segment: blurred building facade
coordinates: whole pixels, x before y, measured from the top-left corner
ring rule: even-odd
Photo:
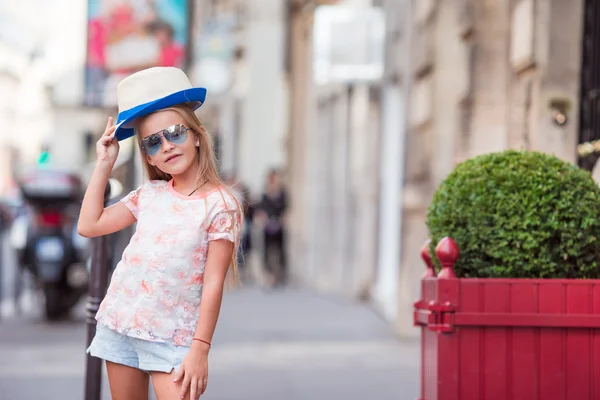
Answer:
[[[583,1],[547,0],[500,0],[489,2],[470,0],[443,1],[429,0],[389,0],[366,2],[338,1],[337,5],[382,6],[387,17],[385,72],[380,82],[363,85],[336,85],[316,87],[312,75],[312,18],[317,1],[292,2],[290,88],[291,103],[288,171],[293,203],[290,246],[295,276],[321,289],[373,300],[382,314],[403,333],[412,334],[412,305],[420,290],[419,280],[424,268],[418,252],[427,237],[425,222],[428,205],[438,185],[458,162],[479,154],[511,148],[521,148],[551,153],[576,163],[576,147],[579,135],[579,91],[581,75],[583,16]],[[557,119],[557,111],[568,120]]]
[[[289,80],[291,104],[288,149],[288,177],[292,206],[289,228],[292,269],[297,278],[325,291],[331,291],[357,298],[373,300],[388,319],[394,321],[397,313],[400,269],[401,195],[403,170],[403,145],[406,128],[406,105],[408,101],[408,47],[410,35],[409,17],[410,1],[292,1],[290,12]],[[313,71],[315,32],[313,28],[315,7],[327,4],[346,7],[368,8],[373,5],[383,7],[387,19],[385,36],[378,45],[385,46],[385,60],[384,73],[379,80],[316,85]]]
[[[13,173],[17,165],[23,160],[34,160],[45,140],[49,136],[51,119],[43,71],[40,67],[40,38],[46,33],[47,27],[45,23],[37,23],[31,13],[32,9],[43,12],[48,10],[47,5],[35,0],[25,0],[21,3],[7,2],[0,4],[0,91],[3,95],[0,99],[0,123],[3,128],[0,134],[0,195],[15,200]]]
[[[220,169],[224,174],[234,175],[248,186],[253,194],[262,193],[266,174],[270,168],[281,168],[285,166],[286,154],[285,143],[288,114],[288,94],[284,66],[285,54],[286,0],[251,1],[247,0],[218,0],[209,2],[196,2],[195,34],[195,51],[190,71],[195,83],[208,88],[207,108],[199,113],[207,122],[210,130],[218,135],[220,151]]]
[[[403,333],[412,334],[412,305],[420,290],[419,280],[424,268],[418,252],[427,236],[425,222],[427,207],[438,184],[462,160],[483,153],[510,148],[541,150],[576,163],[575,147],[581,135],[578,124],[584,23],[584,0],[198,0],[191,1],[188,73],[195,84],[208,86],[208,102],[198,112],[218,141],[221,171],[234,174],[248,186],[255,198],[261,192],[268,169],[283,166],[290,195],[289,236],[288,246],[293,278],[324,291],[372,301],[383,316]],[[84,70],[86,55],[87,0],[61,0],[60,6],[53,2],[51,23],[32,39],[48,57],[32,57],[34,46],[14,45],[14,34],[0,28],[0,92],[20,94],[21,102],[5,96],[0,101],[0,121],[5,128],[0,135],[0,179],[10,180],[9,164],[15,149],[31,162],[44,144],[51,145],[52,160],[60,166],[84,173],[94,164],[94,145],[109,115],[116,115],[117,108],[84,106]],[[314,28],[315,10],[322,5],[383,8],[385,17],[383,73],[379,79],[364,82],[316,84],[313,68],[316,38]],[[122,143],[119,176],[140,183],[141,168],[130,168],[135,143],[131,140]],[[23,0],[30,10],[19,14],[19,20],[35,21],[31,9],[49,3],[41,0]],[[566,118],[565,124],[557,119],[557,111]]]

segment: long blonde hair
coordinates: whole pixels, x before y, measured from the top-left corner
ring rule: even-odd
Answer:
[[[223,182],[218,173],[217,164],[212,138],[196,115],[192,107],[186,104],[182,104],[157,111],[173,111],[179,114],[196,139],[200,143],[197,148],[198,170],[195,183],[199,186],[205,183],[210,183],[218,188],[224,201],[223,191],[225,191],[235,203],[239,217],[238,221],[232,221],[234,225],[240,224],[238,231],[238,236],[234,240],[234,245],[232,259],[228,269],[228,277],[227,288],[235,287],[239,282],[238,255],[238,251],[241,239],[241,225],[243,222],[243,209],[236,198]],[[142,139],[139,129],[140,125],[145,117],[137,119],[135,126],[135,130],[139,148],[142,156],[142,162],[147,176],[149,180],[158,180],[169,181],[173,178],[171,175],[162,171],[157,167],[150,164],[142,148]]]

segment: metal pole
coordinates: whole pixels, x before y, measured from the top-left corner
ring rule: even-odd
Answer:
[[[3,313],[1,306],[3,301],[3,287],[4,283],[3,279],[3,275],[7,269],[7,266],[5,262],[3,248],[4,248],[6,236],[5,235],[4,227],[0,225],[0,321],[3,317],[2,313]]]
[[[107,257],[107,239],[104,235],[96,238],[92,239],[91,273],[90,280],[89,293],[86,306],[87,316],[86,320],[87,326],[87,333],[86,348],[89,346],[96,333],[96,322],[95,317],[106,291],[108,280]],[[102,363],[101,359],[93,357],[87,353],[86,368],[85,395],[85,400],[100,400],[101,396],[102,368]],[[106,205],[110,194],[110,187],[107,183],[107,188],[105,192],[104,204]]]

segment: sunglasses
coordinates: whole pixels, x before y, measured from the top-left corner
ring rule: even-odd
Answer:
[[[177,124],[168,127],[145,138],[140,142],[143,150],[147,155],[152,156],[156,154],[160,149],[162,145],[162,140],[163,136],[168,142],[178,145],[184,144],[188,136],[188,130],[191,129],[186,127],[182,124]]]

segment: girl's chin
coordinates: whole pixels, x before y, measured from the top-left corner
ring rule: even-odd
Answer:
[[[163,172],[173,176],[175,175],[179,175],[185,172],[189,169],[190,165],[187,164],[189,163],[182,163],[178,162],[173,165],[167,163],[163,164],[160,168]]]

